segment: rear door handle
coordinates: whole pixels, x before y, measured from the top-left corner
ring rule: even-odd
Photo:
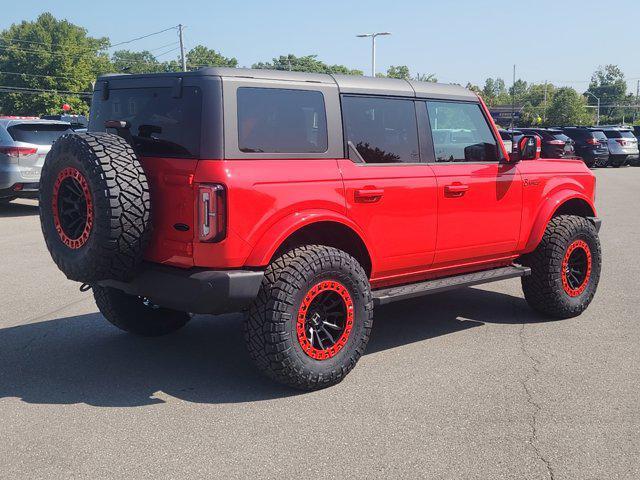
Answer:
[[[445,195],[451,197],[459,197],[464,195],[468,190],[469,186],[464,184],[458,183],[453,184],[445,186]]]
[[[356,189],[354,193],[354,198],[356,202],[363,203],[373,203],[379,201],[383,197],[384,191],[383,189],[371,189],[368,188],[364,189]]]

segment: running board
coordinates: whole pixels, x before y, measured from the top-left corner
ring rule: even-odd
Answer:
[[[516,265],[498,268],[471,273],[435,279],[406,285],[375,290],[372,292],[374,305],[381,305],[393,302],[458,288],[467,287],[512,278],[527,276],[531,273],[530,268]]]

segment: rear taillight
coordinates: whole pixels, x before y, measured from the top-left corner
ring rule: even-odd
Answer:
[[[4,146],[0,146],[0,154],[4,154],[14,158],[18,158],[21,156],[31,155],[37,153],[37,148],[24,147]]]
[[[552,145],[560,145],[564,146],[566,143],[565,141],[561,140],[548,140],[550,141],[546,142],[547,144]]]
[[[586,143],[592,145],[599,145],[600,143],[596,138],[590,137],[592,138],[587,138]]]
[[[627,141],[623,139],[616,139],[616,142],[620,144],[621,146],[625,146],[627,145]]]
[[[198,218],[199,240],[203,242],[216,242],[221,240],[225,237],[226,231],[226,195],[224,187],[219,184],[200,184],[198,187]]]

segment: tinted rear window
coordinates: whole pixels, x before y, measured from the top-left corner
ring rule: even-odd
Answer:
[[[586,139],[592,136],[590,131],[583,129],[575,129],[567,128],[564,132],[566,135],[573,139],[582,139],[580,140]]]
[[[566,135],[562,133],[553,133],[552,135],[553,139],[558,140],[565,141],[565,142],[570,140],[570,138]]]
[[[198,157],[200,152],[202,95],[199,88],[192,87],[184,87],[180,98],[173,97],[171,88],[111,89],[107,100],[102,100],[102,91],[95,92],[91,110],[89,127],[89,131],[105,131],[104,122],[110,120],[127,121],[137,149],[145,156],[156,156],[186,158]]]
[[[319,91],[269,88],[242,87],[237,90],[238,139],[240,151],[250,153],[322,153],[328,149],[327,124],[323,94]]]
[[[635,139],[635,137],[631,131],[621,131],[620,133],[622,138],[628,138]]]
[[[621,135],[619,131],[615,130],[605,130],[604,132],[607,138],[621,138]]]
[[[10,134],[14,141],[23,142],[39,145],[51,145],[57,138],[66,133],[74,133],[70,125],[40,124],[35,123],[31,124],[24,123],[11,126],[7,128],[8,133]]]

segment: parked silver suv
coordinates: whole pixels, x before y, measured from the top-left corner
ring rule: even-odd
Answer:
[[[638,141],[631,129],[623,127],[604,127],[602,129],[608,140],[608,144],[610,155],[608,165],[619,167],[627,163],[635,164],[638,161],[639,155]]]
[[[69,122],[45,120],[28,117],[0,117],[0,201],[5,203],[19,197],[26,198],[32,198],[37,197],[41,169],[46,156],[55,140],[65,133],[74,133]]]

